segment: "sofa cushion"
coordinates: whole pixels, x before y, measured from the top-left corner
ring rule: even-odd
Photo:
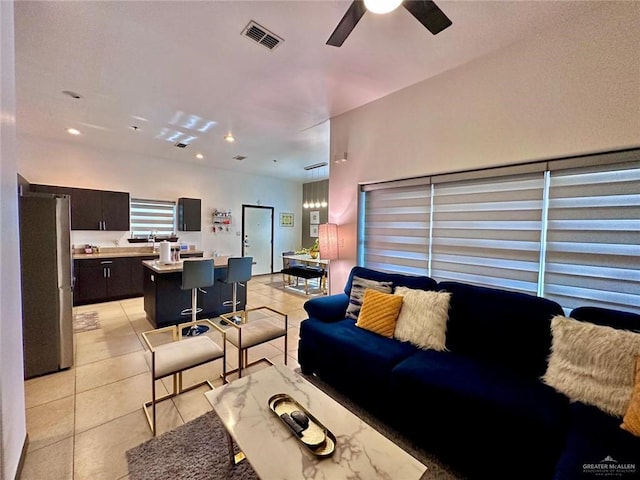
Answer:
[[[391,379],[393,397],[401,407],[393,423],[422,446],[453,465],[471,478],[500,480],[527,479],[550,479],[560,453],[565,432],[568,400],[538,380],[523,378],[512,371],[450,352],[422,350],[403,361],[393,369]]]
[[[452,292],[448,323],[446,347],[450,350],[486,362],[517,371],[521,375],[537,380],[545,372],[551,344],[550,322],[553,316],[564,314],[560,305],[547,299],[521,293],[454,282],[441,282],[437,289]]]
[[[640,477],[640,439],[627,432],[619,427],[620,422],[619,418],[607,414],[595,407],[576,402],[570,405],[569,426],[563,450],[555,471],[554,480],[575,480],[581,478],[611,478],[636,479]],[[623,470],[629,465],[628,471]]]
[[[585,322],[558,315],[552,319],[552,349],[547,370],[543,377],[543,381],[568,397],[571,401],[580,401],[597,407],[608,413],[623,417],[633,390],[635,358],[640,355],[640,334]]]
[[[451,294],[447,292],[428,291],[417,289],[411,289],[407,287],[397,287],[394,293],[403,297],[402,308],[398,317],[394,334],[394,338],[403,341],[407,341],[420,348],[424,349],[445,350],[448,315]]]
[[[631,433],[640,438],[640,357],[637,356],[635,366],[635,380],[633,392],[625,413],[621,427]]]
[[[393,338],[397,318],[403,303],[402,297],[396,295],[379,292],[373,289],[366,289],[364,296],[361,310],[356,323],[356,326],[384,336],[388,338]]]
[[[394,287],[401,286],[405,286],[410,288],[428,290],[434,290],[437,286],[437,282],[433,279],[427,276],[418,276],[384,272],[357,266],[352,268],[344,289],[345,293],[350,297],[354,277],[378,281],[391,281]]]
[[[393,284],[389,281],[380,281],[362,278],[358,277],[354,277],[349,299],[349,304],[346,311],[346,317],[357,321],[364,298],[365,289],[373,289],[385,293],[391,293],[393,289]]]
[[[562,415],[566,408],[567,402],[565,398],[540,381],[525,379],[508,370],[496,368],[494,365],[481,362],[450,352],[439,352],[428,350],[418,352],[398,364],[392,371],[392,385],[404,384],[403,392],[411,391],[420,392],[420,386],[427,385],[435,390],[446,391],[457,397],[463,398],[469,409],[481,415],[489,405],[492,411],[511,417],[528,418],[532,424],[537,424],[554,431],[562,424]],[[436,415],[440,412],[430,412]]]
[[[311,318],[301,322],[298,359],[303,371],[316,373],[328,382],[353,397],[365,401],[384,401],[389,390],[389,380],[392,368],[401,361],[418,350],[410,344],[401,342],[356,327],[354,321],[349,319],[328,323]]]

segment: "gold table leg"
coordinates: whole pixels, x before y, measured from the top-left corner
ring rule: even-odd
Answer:
[[[247,458],[243,452],[239,452],[236,454],[232,453],[234,452],[233,439],[227,431],[226,434],[228,442],[229,456],[231,465],[234,466]]]

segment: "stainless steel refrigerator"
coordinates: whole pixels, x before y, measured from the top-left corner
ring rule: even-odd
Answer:
[[[68,368],[73,365],[72,263],[70,236],[70,198],[64,195],[38,194],[26,194],[20,197],[19,207],[20,223],[20,240],[24,356],[25,378],[30,378]]]

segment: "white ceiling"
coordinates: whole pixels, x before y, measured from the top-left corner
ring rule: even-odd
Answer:
[[[402,7],[384,17],[367,12],[340,49],[324,44],[348,7],[350,1],[231,1],[79,2],[19,1],[15,3],[17,131],[70,142],[192,163],[203,163],[222,168],[301,181],[317,180],[328,176],[328,167],[308,173],[303,166],[330,160],[328,119],[410,85],[456,67],[547,28],[557,28],[589,9],[603,7],[599,1],[436,1],[454,24],[434,37]],[[283,38],[284,42],[272,51],[240,35],[251,19]],[[175,148],[173,142],[194,136],[186,149]],[[83,135],[74,138],[65,132],[67,127],[76,127]],[[82,94],[80,101],[62,94],[63,89]],[[237,140],[232,145],[222,139],[230,131]],[[232,160],[233,155],[247,155],[244,161]],[[199,151],[206,157],[201,161],[193,156]]]

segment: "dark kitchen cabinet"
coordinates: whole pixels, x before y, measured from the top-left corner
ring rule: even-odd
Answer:
[[[102,230],[102,191],[96,190],[73,188],[71,192],[71,226],[72,230]]]
[[[73,230],[94,230],[117,231],[127,231],[130,227],[130,202],[129,193],[86,189],[73,188],[71,194],[71,226]]]
[[[35,184],[31,184],[30,188],[32,192],[43,193],[58,194],[71,195],[71,188],[58,186],[47,185]]]
[[[178,198],[178,231],[201,231],[201,199],[189,198]]]
[[[103,259],[92,259],[74,260],[74,305],[80,305],[105,301],[132,296],[131,258],[107,258]]]
[[[71,195],[71,230],[79,230],[126,231],[130,229],[130,197],[129,193],[69,187],[35,184],[31,184],[31,190],[36,192]]]

